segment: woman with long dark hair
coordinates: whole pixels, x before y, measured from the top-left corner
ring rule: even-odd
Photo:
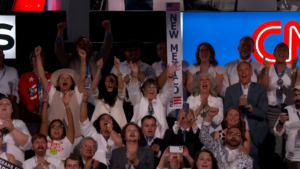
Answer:
[[[122,74],[119,67],[120,63],[119,59],[115,57],[114,60],[114,64],[117,70],[117,76],[113,74],[110,74],[102,78],[99,85],[98,90],[97,87],[97,83],[100,76],[101,71],[99,68],[98,70],[92,85],[92,95],[95,100],[95,110],[92,117],[91,122],[93,123],[97,118],[103,114],[108,114],[114,118],[118,124],[121,129],[127,123],[125,115],[123,108],[123,101],[125,97],[126,93],[126,89],[123,81]]]

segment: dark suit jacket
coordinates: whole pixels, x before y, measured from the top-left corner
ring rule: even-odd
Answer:
[[[154,152],[151,150],[146,148],[140,147],[139,147],[136,154],[139,160],[139,162],[137,166],[135,166],[135,169],[153,169],[154,167]],[[128,163],[128,160],[126,156],[127,148],[126,146],[112,150],[112,156],[110,164],[110,169],[125,169],[125,167]]]
[[[251,143],[252,141],[255,147],[254,147],[251,144],[250,149],[250,154],[251,152],[251,148],[253,151],[253,148],[257,147],[262,143],[268,131],[267,122],[266,124],[266,119],[268,107],[268,102],[267,91],[265,87],[259,83],[251,82],[248,92],[247,100],[249,104],[253,107],[253,111],[252,112],[248,112],[248,110],[247,110],[241,113],[247,113],[248,126],[249,124],[250,131]],[[228,108],[233,107],[239,108],[239,99],[242,94],[243,94],[241,85],[240,83],[236,83],[236,84],[229,86],[226,90],[226,92],[224,102],[224,110],[225,112]]]
[[[199,138],[200,129],[198,127],[198,129],[195,135],[193,132],[192,126],[186,135],[186,141],[184,142],[183,138],[183,134],[181,129],[179,129],[177,134],[174,133],[173,128],[170,128],[166,130],[164,141],[165,141],[170,145],[174,146],[178,146],[182,145],[186,146],[188,150],[190,155],[192,158],[195,157],[195,154],[200,151],[203,146]],[[186,167],[190,167],[189,164],[189,163],[185,158],[184,161]]]
[[[100,162],[98,169],[107,169],[107,165],[104,164]],[[82,169],[84,169],[85,165],[83,162],[83,161],[82,157],[79,157],[79,158],[81,161],[83,165]]]
[[[154,169],[157,167],[161,158],[161,157],[163,154],[165,150],[168,146],[168,144],[163,140],[159,138],[155,138],[153,141],[153,143],[158,143],[160,147],[161,154],[160,158],[157,158],[155,155],[154,153]],[[146,139],[143,135],[142,138],[141,138],[139,146],[144,147],[149,145],[146,144],[148,144]]]

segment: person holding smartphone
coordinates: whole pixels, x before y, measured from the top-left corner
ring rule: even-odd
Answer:
[[[300,166],[300,160],[299,162],[300,156],[300,103],[300,84],[299,84],[293,88],[294,96],[294,104],[292,105],[287,106],[282,110],[276,123],[275,124],[273,129],[275,136],[281,136],[286,133],[287,137],[287,138],[285,146],[286,152],[285,157],[283,161],[283,164],[286,169],[298,168],[299,164]]]

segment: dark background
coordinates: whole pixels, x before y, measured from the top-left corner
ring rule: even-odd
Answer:
[[[123,47],[125,42],[132,38],[138,39],[142,44],[142,51],[141,60],[149,64],[159,61],[159,59],[156,53],[156,43],[166,39],[166,17],[165,12],[110,12],[108,11],[104,12],[97,11],[93,12],[90,12],[90,39],[93,43],[93,51],[98,51],[102,45],[105,33],[105,29],[101,25],[103,20],[110,20],[111,22],[114,39],[113,47],[109,57],[102,70],[103,74],[109,73],[113,65],[113,55],[117,56],[121,61],[125,60]],[[18,70],[19,76],[24,73],[32,70],[29,60],[29,56],[36,46],[40,45],[46,54],[46,59],[45,70],[51,73],[58,69],[63,68],[54,53],[54,44],[57,34],[57,24],[63,21],[66,21],[66,13],[63,11],[47,11],[45,12],[1,12],[0,15],[16,15],[16,59],[7,59],[4,61],[6,65],[14,67]],[[73,42],[65,42],[65,48],[68,53],[76,53],[76,49]],[[64,40],[67,40],[67,30],[65,30]]]

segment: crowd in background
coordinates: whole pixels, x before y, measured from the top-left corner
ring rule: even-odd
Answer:
[[[124,53],[126,60],[122,62],[115,56],[114,65],[109,74],[102,76],[101,71],[103,66],[107,61],[112,48],[113,38],[110,21],[103,21],[102,26],[106,31],[103,45],[98,52],[92,52],[93,46],[87,37],[79,37],[75,43],[77,54],[68,54],[64,49],[63,34],[67,24],[63,22],[57,25],[58,31],[55,43],[55,53],[64,68],[48,74],[44,69],[46,56],[41,46],[34,48],[29,58],[33,70],[19,76],[15,68],[4,64],[5,51],[0,47],[0,129],[1,158],[26,169],[53,168],[76,168],[145,169],[164,168],[227,169],[300,168],[300,140],[300,88],[298,74],[297,57],[293,58],[292,64],[285,64],[290,55],[288,45],[281,43],[274,47],[273,55],[276,61],[272,66],[265,58],[263,66],[251,58],[255,43],[251,37],[241,37],[238,48],[239,57],[223,66],[219,67],[215,51],[209,42],[201,42],[195,50],[195,64],[190,65],[185,61],[168,64],[166,40],[157,43],[156,51],[160,61],[150,65],[141,61],[141,46],[139,40],[131,39],[124,45]],[[168,105],[173,98],[175,72],[182,72],[183,100],[188,105],[188,109],[171,110]]]

